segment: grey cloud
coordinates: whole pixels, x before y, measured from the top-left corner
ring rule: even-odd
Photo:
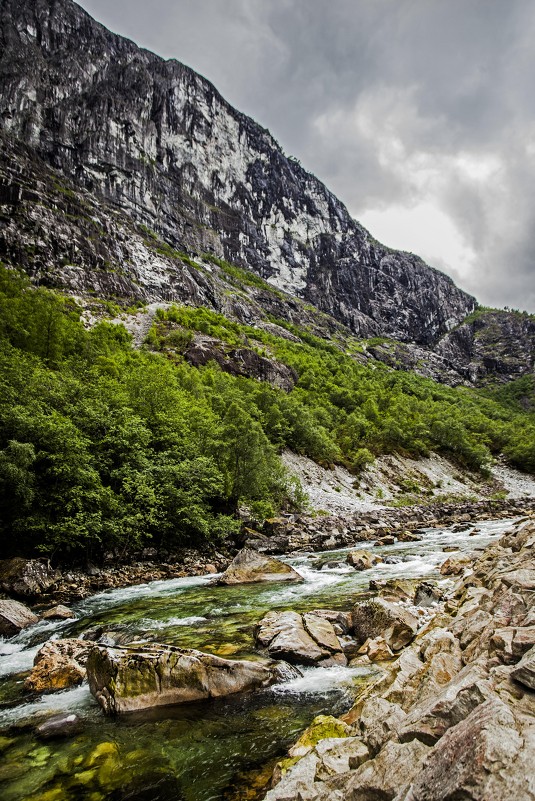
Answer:
[[[414,207],[423,199],[447,215],[474,256],[468,265],[448,260],[446,243],[427,255],[429,262],[448,273],[485,303],[535,309],[535,255],[531,237],[535,220],[534,174],[535,142],[535,49],[535,6],[531,0],[363,0],[156,0],[150,5],[140,0],[82,0],[82,6],[107,26],[166,57],[177,57],[210,79],[228,100],[269,128],[288,153],[294,154],[345,202],[357,219],[368,211],[393,207]],[[485,163],[498,165],[485,174]]]

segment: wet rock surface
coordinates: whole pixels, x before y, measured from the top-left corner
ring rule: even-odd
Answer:
[[[373,799],[384,801],[453,801],[460,798],[484,801],[506,798],[531,801],[535,798],[535,780],[531,764],[535,750],[535,699],[533,693],[534,646],[530,644],[535,608],[533,573],[535,522],[526,521],[475,557],[466,576],[459,579],[444,606],[390,665],[384,664],[378,677],[360,692],[352,709],[341,720],[350,727],[344,744],[335,742],[322,754],[320,739],[299,761],[288,764],[283,772],[276,770],[267,801]],[[336,763],[338,752],[338,764],[345,764],[340,774],[329,773],[329,765]]]
[[[38,652],[34,661],[34,666],[29,677],[25,681],[24,686],[26,690],[37,693],[48,693],[62,690],[79,685],[83,682],[86,676],[86,664],[88,656],[93,644],[82,639],[67,639],[63,640],[51,640],[44,644]]]
[[[87,667],[88,679],[91,692],[108,715],[215,698],[265,688],[277,682],[301,675],[296,669],[283,663],[264,660],[260,661],[229,660],[195,650],[157,644],[152,644],[139,649],[93,647],[88,658]]]

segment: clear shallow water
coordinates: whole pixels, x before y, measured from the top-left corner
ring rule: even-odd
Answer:
[[[101,593],[74,606],[78,620],[39,624],[7,641],[0,640],[0,797],[2,801],[155,800],[213,801],[232,798],[237,777],[283,753],[316,714],[339,714],[350,707],[356,686],[369,680],[370,671],[341,668],[306,668],[301,678],[255,694],[131,715],[116,720],[104,718],[86,686],[37,699],[26,696],[21,686],[38,649],[46,639],[76,636],[93,627],[129,633],[139,639],[197,648],[224,656],[255,658],[253,635],[255,625],[271,608],[304,611],[316,608],[348,609],[368,588],[370,579],[405,578],[440,578],[438,568],[447,556],[442,549],[447,545],[466,551],[482,548],[510,527],[513,521],[489,521],[475,526],[481,533],[469,537],[471,529],[455,534],[446,529],[425,531],[423,542],[375,548],[374,552],[404,560],[359,573],[343,565],[348,549],[326,553],[305,553],[286,559],[305,577],[305,583],[218,587],[210,585],[210,577],[173,579]],[[71,740],[42,743],[31,733],[35,724],[53,712],[76,712],[84,722],[83,732]],[[325,563],[341,563],[329,569]]]

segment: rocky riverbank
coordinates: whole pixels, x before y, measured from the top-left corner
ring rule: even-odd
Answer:
[[[23,601],[41,612],[58,604],[69,604],[102,591],[155,581],[218,573],[226,569],[239,549],[244,546],[266,554],[282,554],[303,551],[326,551],[375,541],[381,544],[393,537],[398,539],[420,529],[441,526],[468,526],[479,521],[512,517],[535,510],[535,498],[524,498],[416,506],[388,509],[384,508],[347,516],[327,516],[293,515],[267,520],[256,529],[246,522],[241,540],[220,550],[213,549],[205,555],[194,549],[185,549],[172,553],[149,548],[126,559],[116,554],[107,554],[103,565],[89,565],[83,569],[62,565],[53,568],[47,559],[29,560],[18,558],[0,561],[0,597]]]
[[[351,711],[340,719],[322,717],[314,722],[275,770],[266,801],[337,801],[372,801],[452,801],[459,798],[486,801],[510,798],[520,801],[535,799],[535,781],[532,764],[535,753],[535,521],[524,522],[487,549],[465,570],[442,609],[394,661],[379,663],[379,676],[360,693]]]

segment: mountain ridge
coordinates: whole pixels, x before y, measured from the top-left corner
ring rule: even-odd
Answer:
[[[78,185],[111,201],[160,234],[165,241],[194,255],[206,252],[253,270],[277,288],[305,299],[363,336],[379,333],[429,346],[473,310],[476,301],[454,285],[453,281],[412,254],[393,251],[377,243],[321,182],[286,155],[268,131],[228,104],[208,80],[174,59],[167,61],[108,31],[70,0],[39,0],[35,3],[4,0],[0,28],[4,54],[0,64],[1,113],[3,129],[32,147],[44,161],[73,179]]]

